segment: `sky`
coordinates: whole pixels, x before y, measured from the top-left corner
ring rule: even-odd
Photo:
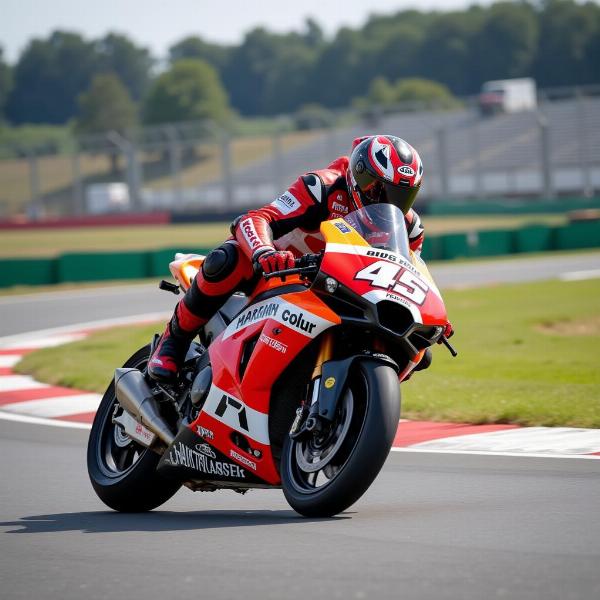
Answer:
[[[284,0],[40,0],[0,0],[0,44],[4,49],[5,58],[13,64],[32,37],[44,37],[57,28],[77,31],[89,38],[102,37],[107,31],[116,31],[127,34],[138,44],[148,47],[156,57],[166,56],[168,47],[189,34],[199,35],[208,41],[226,43],[240,43],[246,31],[261,25],[274,32],[301,30],[306,17],[313,17],[330,36],[342,26],[356,27],[362,25],[372,13],[381,14],[395,13],[416,6],[421,10],[463,8],[469,4],[487,3],[491,0],[422,0],[417,3],[406,0],[344,0],[298,0],[291,2]]]

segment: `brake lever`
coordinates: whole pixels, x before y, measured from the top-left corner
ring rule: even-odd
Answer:
[[[269,273],[263,273],[263,278],[266,280],[276,277],[281,277],[282,279],[289,275],[302,274],[311,274],[317,272],[316,264],[304,267],[298,267],[276,271]]]
[[[446,347],[449,351],[453,357],[455,357],[459,354],[457,352],[451,344],[446,336],[442,335],[441,340],[441,341]]]

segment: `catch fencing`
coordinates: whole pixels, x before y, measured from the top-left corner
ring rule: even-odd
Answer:
[[[0,183],[0,218],[24,213],[31,218],[133,211],[137,213],[164,210],[182,213],[229,213],[269,202],[284,190],[300,173],[325,166],[337,156],[348,153],[353,138],[378,131],[399,135],[415,146],[423,157],[425,175],[420,202],[459,199],[486,200],[508,197],[546,198],[565,195],[591,197],[600,190],[600,89],[590,88],[540,95],[537,110],[482,118],[473,102],[454,110],[418,109],[414,107],[338,113],[300,126],[291,117],[281,118],[266,135],[233,133],[206,122],[177,124],[140,129],[126,134],[114,132],[73,140],[71,153],[57,153],[46,145],[35,147],[0,148]]]

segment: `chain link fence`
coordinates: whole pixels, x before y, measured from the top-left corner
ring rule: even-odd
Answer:
[[[206,122],[180,123],[122,133],[112,132],[73,140],[71,153],[58,153],[47,147],[0,148],[0,167],[0,218],[24,213],[31,218],[53,215],[79,215],[121,211],[230,212],[270,202],[302,172],[322,168],[339,155],[348,154],[353,138],[370,133],[385,132],[403,137],[420,151],[426,169],[421,197],[425,200],[512,197],[551,198],[560,195],[591,196],[600,189],[600,89],[592,88],[585,90],[557,90],[539,95],[537,110],[482,117],[474,102],[466,102],[463,108],[447,111],[415,106],[335,114],[326,125],[312,122],[315,127],[294,130],[291,119],[282,119],[280,129],[268,135],[235,135]]]

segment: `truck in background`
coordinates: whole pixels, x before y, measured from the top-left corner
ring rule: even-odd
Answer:
[[[482,115],[487,116],[492,116],[501,113],[510,113],[528,110],[534,110],[537,106],[536,86],[535,81],[531,78],[519,78],[515,79],[498,80],[485,82],[482,86],[482,90],[479,96],[479,108]]]

